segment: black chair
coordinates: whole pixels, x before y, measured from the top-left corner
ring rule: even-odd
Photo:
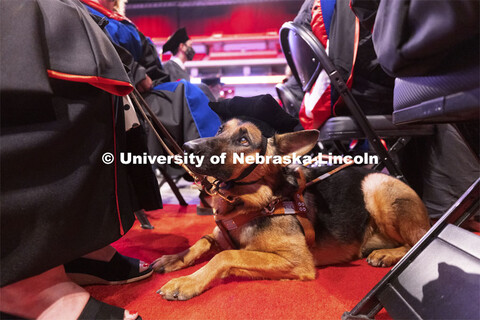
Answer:
[[[298,113],[301,106],[301,100],[300,102],[286,85],[282,83],[281,84],[277,84],[275,88],[277,93],[277,95],[280,99],[282,103],[283,109],[289,114],[293,116],[298,117]]]
[[[371,319],[384,307],[394,319],[478,319],[480,315],[480,237],[457,226],[479,211],[480,205],[480,177],[475,181],[430,230],[404,257],[351,311],[344,314],[342,320],[359,319]],[[468,121],[476,134],[464,130],[470,139],[464,139],[478,159],[478,125],[480,117],[480,75],[478,50],[473,52],[472,59],[452,62],[447,66],[443,65],[442,72],[431,75],[396,79],[394,94],[394,108],[393,119],[394,123],[451,123],[461,127]]]
[[[287,22],[280,28],[280,43],[288,64],[294,76],[301,85],[304,92],[309,91],[312,87],[321,71],[325,70],[330,78],[332,84],[342,97],[352,116],[348,117],[344,116],[330,118],[320,129],[320,141],[331,141],[341,148],[341,141],[352,139],[367,139],[375,153],[379,156],[380,164],[376,169],[381,169],[383,164],[393,176],[403,179],[403,174],[393,159],[395,153],[407,143],[412,136],[433,135],[433,125],[397,126],[392,123],[392,115],[383,115],[365,116],[361,107],[355,99],[319,41],[310,30],[292,22]],[[381,138],[395,138],[396,141],[388,152],[381,142]]]

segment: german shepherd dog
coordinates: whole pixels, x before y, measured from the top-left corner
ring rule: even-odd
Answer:
[[[208,263],[193,274],[171,280],[158,291],[166,300],[187,300],[205,291],[213,280],[231,275],[265,279],[280,279],[313,280],[316,275],[315,267],[350,261],[365,257],[370,265],[380,267],[393,266],[423,236],[430,227],[426,209],[417,194],[403,182],[390,176],[361,167],[351,166],[307,188],[304,193],[309,220],[315,232],[314,243],[308,246],[304,230],[296,215],[282,215],[260,216],[229,232],[231,238],[238,248],[233,250],[218,226],[212,233],[202,238],[187,250],[178,254],[162,256],[151,264],[156,272],[170,272],[190,266],[201,257],[212,253],[216,253]],[[228,181],[240,176],[251,165],[247,164],[233,163],[233,154],[255,155],[262,150],[262,139],[266,141],[265,155],[303,155],[310,151],[317,143],[318,131],[310,130],[275,135],[266,139],[256,124],[243,119],[234,118],[224,123],[215,137],[197,139],[184,144],[185,151],[205,156],[206,161],[195,171],[221,181]],[[220,188],[223,193],[236,199],[233,204],[215,195],[212,199],[215,217],[222,219],[264,210],[274,199],[292,197],[298,188],[298,170],[292,165],[266,163],[258,164],[248,176]],[[332,169],[322,166],[314,168],[299,168],[308,181]],[[213,164],[207,159],[226,152],[225,164]]]

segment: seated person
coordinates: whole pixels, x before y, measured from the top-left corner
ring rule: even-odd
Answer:
[[[412,77],[421,84],[421,77],[438,75],[440,80],[444,74],[457,73],[457,79],[462,79],[458,75],[459,71],[466,72],[478,70],[480,55],[478,12],[480,8],[480,3],[475,0],[456,2],[441,0],[431,2],[398,0],[393,2],[385,2],[375,1],[378,7],[359,2],[359,6],[353,6],[356,13],[367,21],[375,21],[373,28],[373,39],[379,62],[388,74],[399,77]],[[478,150],[470,150],[471,146],[478,148],[479,131],[479,118],[474,116],[470,121],[452,124],[435,124],[435,135],[415,140],[406,145],[412,149],[410,156],[402,158],[402,163],[417,172],[414,180],[432,218],[440,218],[480,175],[480,168],[478,162]],[[435,90],[444,86],[439,84],[428,84]],[[467,86],[475,87],[474,83],[467,81]],[[445,89],[453,85],[446,81]],[[478,212],[476,216],[477,222],[479,218]],[[424,38],[419,35],[429,35]],[[479,230],[478,225],[473,229]]]
[[[120,99],[133,89],[120,59],[108,38],[82,6],[73,0],[47,1],[30,0],[21,3],[12,1],[2,5],[1,47],[2,65],[0,94],[1,98],[1,209],[1,277],[0,302],[1,318],[52,319],[136,319],[137,315],[91,298],[89,293],[68,278],[62,264],[67,264],[76,275],[103,283],[122,283],[136,281],[151,275],[152,271],[145,263],[119,254],[110,245],[130,229],[135,219],[133,212],[140,209],[152,210],[161,208],[162,204],[155,177],[149,166],[128,167],[119,162],[109,162],[110,156],[117,158],[121,152],[147,151],[140,127],[126,126],[124,105]],[[25,28],[18,28],[16,22],[21,20]],[[29,50],[16,50],[21,47]]]
[[[154,45],[151,40],[141,33],[132,22],[125,17],[113,11],[115,6],[120,6],[124,4],[125,0],[117,0],[113,1],[105,0],[82,0],[82,1],[90,13],[95,16],[107,19],[108,23],[103,27],[109,35],[113,43],[125,49],[130,55],[127,60],[123,51],[121,55],[122,61],[129,67],[130,71],[129,76],[139,92],[148,92],[153,86],[170,81],[168,75],[165,71],[159,59]]]
[[[106,19],[110,22],[104,28],[114,43],[121,48],[119,53],[123,61],[132,70],[129,76],[138,89],[139,85],[144,88],[142,95],[157,117],[180,145],[187,141],[202,137],[214,136],[220,124],[218,117],[208,106],[209,100],[198,87],[183,79],[181,81],[171,82],[161,63],[154,45],[141,33],[131,21],[113,10],[116,4],[125,0],[80,0],[92,15]],[[151,153],[157,155],[165,152],[159,143],[155,134],[150,128],[146,127],[148,141],[148,147]],[[183,48],[182,44],[178,45]]]
[[[185,79],[186,81],[190,81],[190,76],[185,67],[185,62],[193,60],[195,52],[192,46],[192,40],[188,36],[185,28],[180,28],[172,35],[171,35],[163,46],[163,53],[167,52],[171,52],[172,56],[169,61],[165,62],[164,67],[168,74],[170,75],[171,81],[177,81],[181,79]]]
[[[207,96],[209,98],[210,102],[215,102],[220,101],[218,100],[222,98],[221,94],[222,94],[223,83],[221,83],[220,77],[210,77],[206,78],[202,78],[199,87]]]
[[[362,24],[345,1],[332,1],[306,0],[294,21],[310,29],[327,51],[330,58],[363,110],[365,114],[392,114],[392,109],[394,78],[386,74],[378,63],[373,46],[371,31]],[[300,121],[305,129],[315,129],[320,127],[326,120],[332,116],[348,115],[349,113],[339,94],[330,84],[330,80],[323,70],[311,90],[306,93],[299,114]]]
[[[314,34],[325,47],[332,61],[339,71],[366,114],[391,114],[393,110],[393,95],[394,75],[386,72],[380,63],[373,45],[371,30],[374,30],[375,14],[379,1],[352,1],[351,9],[345,1],[332,1],[306,0],[295,22],[311,28]],[[422,198],[432,218],[439,218],[468,187],[478,175],[478,167],[475,159],[452,125],[437,125],[435,135],[431,137],[412,139],[399,155],[400,167],[410,185]],[[329,85],[329,78],[321,74],[312,90],[326,89],[314,99],[315,95],[307,92],[299,116],[304,128],[318,128],[331,116],[346,114],[338,94]],[[417,51],[408,51],[412,56],[407,60],[398,49],[388,51],[399,55],[399,60],[404,59],[407,67],[420,56]],[[432,54],[429,53],[423,62],[411,67],[411,71],[416,72],[437,61],[431,59]],[[395,57],[383,56],[384,64],[391,65],[395,63]],[[448,11],[438,10],[448,15],[460,12],[459,8]],[[417,42],[417,38],[413,38],[411,48],[420,48]],[[478,28],[470,28],[475,34],[478,44]],[[467,7],[479,2],[472,1],[461,5]],[[443,0],[439,5],[454,5]],[[408,45],[405,38],[398,42]],[[478,25],[478,18],[470,16]],[[468,9],[463,12],[477,12],[472,9]],[[425,21],[417,17],[416,21]],[[355,37],[359,30],[359,38]],[[405,4],[398,4],[399,8]],[[431,44],[430,49],[435,48]]]

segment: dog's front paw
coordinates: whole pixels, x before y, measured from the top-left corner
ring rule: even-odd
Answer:
[[[367,258],[367,263],[375,267],[388,267],[392,266],[398,262],[402,257],[406,253],[396,249],[380,249],[378,250],[374,250]]]
[[[201,293],[204,288],[197,279],[196,281],[191,275],[173,279],[167,283],[159,290],[156,292],[159,294],[166,300],[188,300]]]
[[[184,267],[185,267],[185,263],[180,255],[175,254],[173,255],[165,255],[157,259],[152,263],[151,264],[151,268],[152,266],[153,270],[159,273],[166,273],[178,270]]]

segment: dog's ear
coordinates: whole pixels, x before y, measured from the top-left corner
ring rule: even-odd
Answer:
[[[278,154],[283,155],[290,155],[295,153],[299,156],[303,155],[310,151],[314,147],[317,142],[319,135],[319,130],[302,130],[304,131],[290,132],[292,133],[279,134],[275,136],[275,143],[277,150]]]

